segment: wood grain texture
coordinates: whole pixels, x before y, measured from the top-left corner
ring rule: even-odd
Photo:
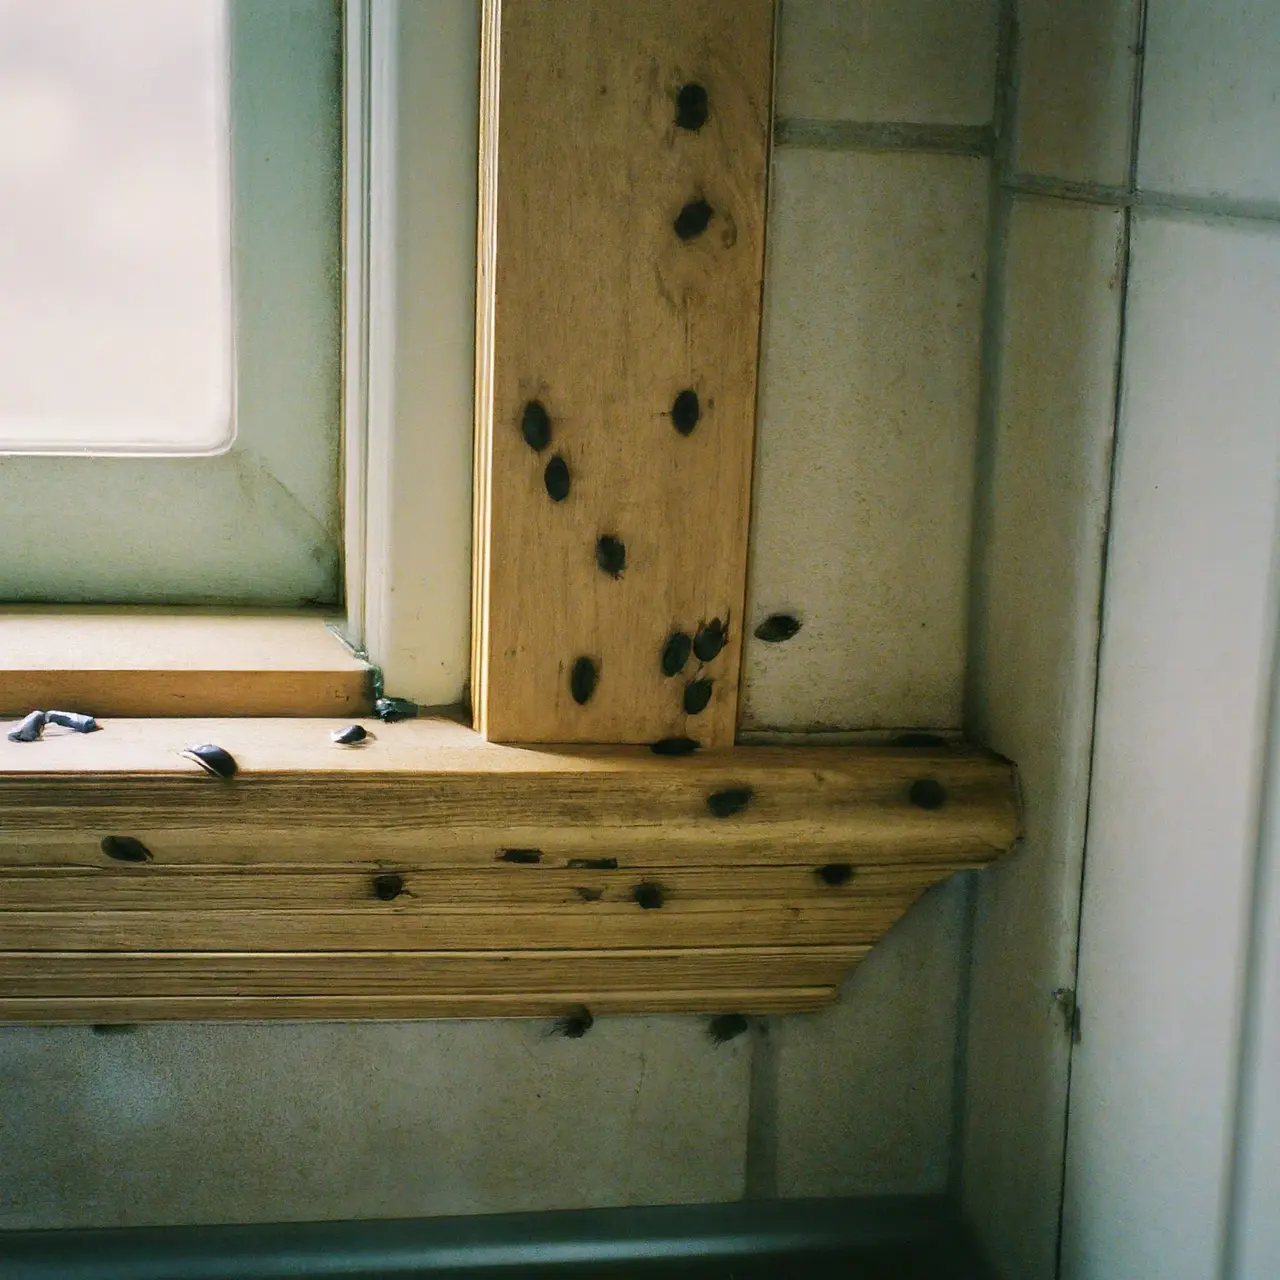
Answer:
[[[490,865],[504,848],[539,848],[549,866],[579,857],[613,857],[628,865],[721,865],[915,862],[956,867],[985,864],[1009,849],[1020,830],[1012,766],[992,755],[963,748],[735,748],[674,759],[629,747],[522,749],[489,745],[461,726],[435,721],[377,727],[377,741],[356,751],[333,747],[323,723],[283,720],[208,722],[160,721],[108,722],[98,734],[24,745],[0,741],[0,780],[4,809],[0,865],[104,865],[97,843],[106,834],[141,838],[159,862],[302,865],[343,864],[449,866]],[[229,783],[209,778],[176,752],[183,743],[217,741],[236,756],[241,772]],[[751,792],[744,809],[727,817],[714,816],[707,798],[737,788]],[[912,803],[911,787],[923,779],[940,783],[946,801],[935,810]]]
[[[782,947],[553,951],[225,953],[0,952],[0,1016],[6,999],[142,996],[331,996],[476,995],[516,994],[528,991],[608,990],[644,992],[656,989],[694,990],[832,986],[865,953],[866,947]]]
[[[107,720],[99,734],[22,745],[0,741],[0,1018],[41,1021],[216,1017],[544,1016],[583,1003],[598,1011],[779,1011],[815,1007],[925,888],[961,868],[983,865],[1008,849],[1019,832],[1015,780],[1008,762],[968,747],[740,747],[672,759],[627,746],[519,748],[495,745],[454,721],[373,724],[374,739],[360,749],[339,749],[327,736],[337,721]],[[235,754],[241,771],[229,782],[210,778],[177,753],[181,744],[216,741]],[[104,836],[129,836],[145,845],[144,863],[112,860]],[[741,807],[718,817],[707,799],[736,791]],[[644,907],[637,890],[657,888],[659,904]]]
[[[233,1021],[318,1020],[331,1021],[442,1018],[556,1018],[586,1006],[595,1014],[722,1013],[776,1014],[815,1011],[834,998],[832,987],[693,990],[655,990],[647,992],[572,989],[554,992],[526,992],[491,995],[452,994],[377,996],[310,996],[220,997],[198,996],[158,997],[140,996],[0,999],[0,1021],[48,1024],[131,1024],[158,1021]]]
[[[473,689],[479,729],[497,742],[641,742],[684,733],[712,746],[732,743],[736,721],[753,441],[771,82],[773,0],[486,0],[484,17],[477,402],[475,655]],[[717,619],[728,623],[727,644],[714,658],[667,678],[658,663],[666,636]],[[708,118],[697,130],[676,126],[678,93],[691,82],[707,90]],[[521,429],[525,407],[536,399],[550,415],[550,443],[538,451],[527,444]],[[570,694],[570,671],[584,655],[598,668],[598,685],[584,706]],[[625,545],[625,567],[616,578],[598,567],[596,548],[602,534]],[[683,390],[697,394],[700,416],[688,435],[676,431],[671,410]],[[567,465],[570,487],[563,502],[549,498],[543,474],[555,455]],[[713,680],[707,709],[686,715],[683,691],[696,674]],[[683,239],[675,230],[684,208],[701,202],[710,210],[705,230]]]
[[[76,710],[99,716],[356,716],[370,711],[371,682],[369,666],[352,655],[319,615],[260,612],[221,613],[202,609],[175,610],[93,607],[57,608],[11,607],[0,610],[0,717],[18,717],[35,708]]]
[[[393,911],[400,915],[430,916],[438,912],[546,911],[566,907],[592,912],[632,905],[635,884],[652,877],[664,886],[666,912],[771,910],[780,903],[806,910],[830,907],[844,912],[847,903],[909,898],[956,869],[949,866],[908,865],[858,867],[847,882],[833,887],[807,866],[662,866],[639,875],[634,869],[572,869],[562,866],[495,863],[492,867],[462,870],[400,866],[404,893],[389,903],[378,901],[373,889],[374,870],[283,870],[242,867],[107,864],[102,866],[19,869],[7,865],[0,845],[0,913],[199,911],[209,916],[245,912],[310,912],[344,916],[356,911]],[[0,914],[0,939],[11,916]]]

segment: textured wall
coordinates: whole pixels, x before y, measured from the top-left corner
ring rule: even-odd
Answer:
[[[150,1028],[105,1038],[87,1029],[0,1029],[0,1227],[306,1219],[735,1199],[744,1194],[793,1196],[942,1191],[951,1168],[965,891],[958,880],[932,891],[847,982],[839,1005],[818,1015],[771,1021],[727,1045],[713,1046],[701,1018],[604,1019],[580,1042],[550,1037],[542,1024],[484,1023]],[[996,0],[915,0],[908,6],[787,0],[782,9],[777,111],[784,119],[774,163],[749,620],[787,606],[806,626],[787,646],[747,646],[744,726],[756,730],[960,725],[965,621],[986,233],[987,171],[982,129],[990,120],[995,53]]]

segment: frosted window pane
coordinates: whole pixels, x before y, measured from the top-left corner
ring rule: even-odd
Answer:
[[[226,0],[0,0],[0,452],[211,453],[227,448],[234,437]]]

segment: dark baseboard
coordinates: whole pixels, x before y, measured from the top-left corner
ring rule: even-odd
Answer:
[[[517,1280],[522,1277],[674,1277],[731,1280],[912,1280],[987,1280],[988,1276],[952,1208],[940,1198],[882,1198],[803,1200],[473,1216],[432,1219],[76,1231],[0,1232],[0,1280],[287,1280],[338,1277],[365,1280]]]

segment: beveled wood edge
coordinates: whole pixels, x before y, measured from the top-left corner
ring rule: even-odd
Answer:
[[[457,1018],[557,1018],[586,1007],[593,1015],[709,1014],[735,1013],[764,1015],[815,1011],[835,1000],[835,986],[797,988],[746,988],[710,990],[598,991],[589,989],[492,995],[302,996],[238,997],[180,996],[176,997],[0,998],[0,1024],[82,1025],[95,1024],[112,1026],[170,1021],[352,1021]]]
[[[90,606],[4,606],[0,608],[0,720],[17,719],[34,709],[64,709],[102,717],[311,717],[367,714],[372,709],[373,669],[350,650],[335,629],[338,619],[324,611]]]

